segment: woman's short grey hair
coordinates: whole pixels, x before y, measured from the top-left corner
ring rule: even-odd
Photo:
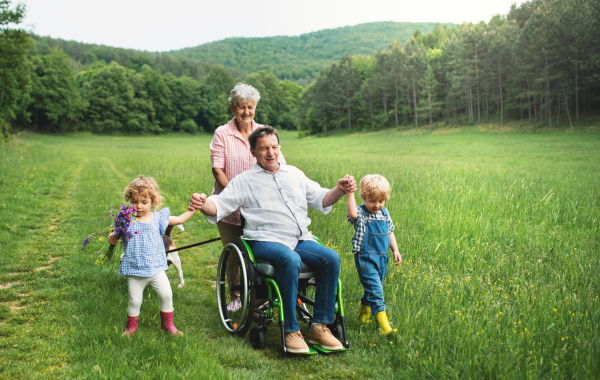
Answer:
[[[228,101],[232,105],[237,106],[241,103],[245,103],[250,101],[257,105],[260,99],[260,95],[258,90],[253,86],[241,83],[237,83],[231,92]]]

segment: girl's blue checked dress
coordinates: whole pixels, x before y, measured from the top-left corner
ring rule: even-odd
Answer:
[[[162,235],[165,231],[169,223],[170,214],[170,210],[168,207],[156,212],[152,212],[153,219],[147,223],[142,223],[137,221],[129,226],[129,230],[133,233],[133,237],[129,241],[124,243],[125,253],[119,270],[119,274],[130,276],[143,277],[151,277],[160,272],[168,269],[165,250]]]

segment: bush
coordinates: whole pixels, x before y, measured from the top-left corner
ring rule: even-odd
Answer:
[[[179,125],[180,130],[189,133],[194,134],[198,133],[198,127],[195,121],[191,119],[186,119]]]

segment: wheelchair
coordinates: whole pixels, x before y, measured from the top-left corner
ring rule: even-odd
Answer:
[[[235,238],[223,248],[218,264],[216,284],[218,308],[223,325],[231,334],[242,337],[250,330],[249,339],[255,349],[264,349],[266,345],[266,336],[267,326],[273,323],[275,318],[274,308],[277,310],[281,339],[281,349],[283,354],[289,354],[286,347],[284,329],[285,319],[281,293],[276,280],[276,268],[265,261],[256,260],[249,245],[242,238]],[[310,325],[313,317],[311,313],[315,304],[313,299],[316,286],[316,272],[303,263],[298,286],[298,296],[296,306],[298,320]],[[338,279],[336,298],[335,319],[333,324],[327,325],[331,332],[341,342],[345,349],[349,349],[349,343],[347,338],[342,295],[342,282]],[[319,346],[314,345],[309,354],[330,352]],[[253,320],[257,321],[257,326],[251,327]],[[232,308],[230,304],[235,304],[238,299],[237,307]],[[315,241],[322,245],[320,240],[314,236]]]

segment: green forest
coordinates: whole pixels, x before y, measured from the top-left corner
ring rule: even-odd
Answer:
[[[108,134],[211,132],[231,117],[227,102],[229,92],[236,82],[254,85],[262,93],[256,116],[258,122],[310,134],[327,134],[337,130],[372,130],[395,127],[429,126],[438,121],[459,125],[489,121],[502,124],[509,120],[519,120],[556,127],[568,125],[597,108],[600,92],[600,2],[588,0],[534,0],[511,8],[507,15],[497,15],[487,23],[454,25],[448,24],[379,22],[315,32],[295,37],[233,38],[168,53],[155,53],[42,37],[29,33],[20,27],[26,12],[25,6],[8,0],[0,0],[0,126],[4,138],[22,128],[51,134],[79,131]]]
[[[600,90],[600,2],[572,0],[534,0],[511,8],[507,16],[496,16],[487,23],[464,24],[452,29],[438,26],[424,36],[417,30],[405,43],[395,42],[371,56],[345,56],[338,62],[323,69],[318,79],[303,92],[299,113],[300,128],[315,133],[327,133],[332,130],[375,129],[408,125],[433,127],[433,121],[442,119],[455,124],[478,123],[489,121],[502,125],[508,120],[518,120],[546,125],[550,127],[573,126],[573,122],[597,108]]]
[[[341,58],[344,54],[355,55],[370,55],[395,41],[406,41],[417,28],[425,34],[434,28],[434,23],[405,23],[389,21],[369,23],[324,30],[292,37],[282,36],[263,38],[232,38],[170,52],[175,57],[193,58],[221,65],[237,73],[245,74],[258,71],[265,71],[273,74],[281,80],[289,79],[302,85],[307,85],[317,78],[322,68]]]

